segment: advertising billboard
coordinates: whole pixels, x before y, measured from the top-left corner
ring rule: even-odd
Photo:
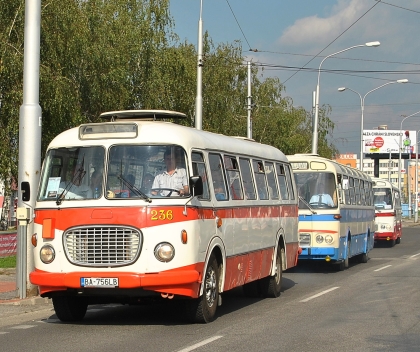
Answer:
[[[399,147],[401,147],[401,153],[417,153],[417,146],[416,142],[417,140],[416,131],[400,130],[363,130],[363,153],[400,153]]]

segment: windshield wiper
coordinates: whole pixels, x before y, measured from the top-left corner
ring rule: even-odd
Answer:
[[[121,175],[119,175],[118,178],[119,179],[125,184],[129,187],[130,191],[134,192],[137,196],[139,196],[146,201],[150,203],[153,201],[145,194],[145,193],[140,190],[133,184],[132,184]]]
[[[312,213],[313,214],[317,214],[317,212],[313,210],[312,206],[307,202],[306,201],[302,196],[297,197],[299,198],[299,201],[302,201]]]
[[[59,206],[62,202],[64,200],[65,196],[75,184],[76,181],[80,185],[82,181],[86,173],[86,172],[83,167],[83,161],[82,164],[76,171],[72,180],[68,183],[64,189],[58,197],[56,203]]]

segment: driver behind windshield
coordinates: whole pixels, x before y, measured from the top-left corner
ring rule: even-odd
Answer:
[[[326,205],[332,207],[335,205],[331,196],[326,190],[325,183],[321,182],[317,184],[317,187],[316,192],[318,192],[318,194],[314,194],[311,198],[309,204],[312,205]]]
[[[189,194],[188,180],[185,168],[177,166],[176,157],[171,151],[171,149],[167,149],[164,154],[164,161],[166,166],[166,170],[156,176],[153,182],[151,194],[153,195],[168,196],[184,196]]]

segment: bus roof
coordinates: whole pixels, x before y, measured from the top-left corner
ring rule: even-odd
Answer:
[[[336,172],[355,177],[362,179],[371,180],[371,177],[367,174],[357,169],[339,163],[333,160],[328,159],[314,154],[296,154],[292,155],[287,155],[287,157],[292,164],[292,167],[293,171],[304,170],[305,166],[307,171],[313,169],[310,163],[314,162],[323,163],[331,170],[333,169]],[[323,170],[319,167],[314,170],[320,172],[328,170]],[[298,166],[298,170],[297,168],[293,166]]]
[[[393,184],[389,181],[385,179],[382,178],[372,177],[372,181],[374,182],[373,187],[376,188],[391,188],[395,190],[398,190],[398,187]]]
[[[205,150],[212,150],[245,155],[250,155],[267,159],[276,160],[280,160],[284,162],[288,162],[287,158],[281,151],[274,147],[251,140],[227,136],[180,125],[175,123],[163,121],[131,120],[103,122],[101,123],[91,123],[82,125],[63,132],[55,137],[51,142],[48,148],[54,148],[74,146],[108,145],[125,143],[130,144],[138,144],[163,145],[170,144],[183,146],[188,151],[195,148]],[[94,130],[98,130],[102,127],[101,133],[95,134]],[[80,131],[88,131],[90,128],[93,132],[89,131],[84,134]],[[118,133],[112,133],[115,129]],[[109,116],[113,115],[109,112]]]
[[[99,117],[105,119],[112,121],[121,120],[149,120],[154,121],[160,119],[172,119],[187,118],[186,114],[174,111],[166,110],[124,110],[120,111],[114,111],[101,113]]]

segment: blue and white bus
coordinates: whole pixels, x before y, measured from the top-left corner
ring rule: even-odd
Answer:
[[[302,250],[298,260],[310,260],[331,262],[337,264],[339,269],[343,270],[349,266],[349,258],[357,256],[361,262],[367,262],[369,251],[374,247],[375,211],[373,200],[373,183],[371,178],[366,174],[358,170],[319,156],[310,154],[296,154],[288,157],[292,167],[299,194],[299,244]]]

